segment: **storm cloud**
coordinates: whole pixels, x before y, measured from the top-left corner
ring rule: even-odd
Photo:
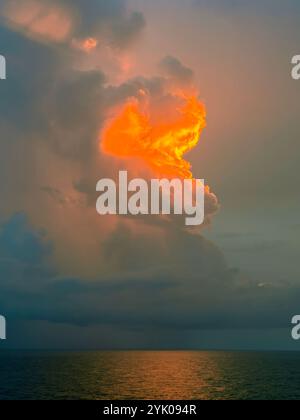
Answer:
[[[236,114],[241,108],[246,116],[253,116],[247,98],[231,105],[235,85],[244,86],[244,80],[230,80],[231,71],[226,71],[225,88],[219,89],[217,74],[213,79],[211,91],[205,90],[213,66],[205,67],[218,47],[209,52],[204,43],[211,40],[211,32],[200,46],[205,59],[199,65],[192,65],[196,53],[186,51],[186,41],[178,59],[175,53],[179,48],[157,48],[159,56],[158,65],[154,71],[134,73],[127,77],[120,64],[119,53],[128,53],[145,28],[146,22],[142,12],[130,9],[124,0],[92,1],[86,6],[86,1],[8,1],[1,0],[0,52],[8,59],[8,79],[0,85],[0,192],[2,197],[0,215],[0,310],[16,325],[42,325],[41,330],[51,329],[53,343],[60,345],[55,333],[61,328],[70,331],[74,328],[96,328],[100,337],[98,345],[106,344],[101,331],[109,331],[115,347],[137,347],[142,334],[144,344],[185,345],[184,336],[206,330],[264,328],[285,328],[299,301],[299,289],[295,281],[288,281],[284,272],[281,280],[273,279],[274,272],[252,276],[238,266],[270,264],[263,254],[273,242],[272,238],[252,244],[251,233],[239,234],[239,240],[233,244],[229,221],[226,226],[231,245],[217,238],[228,256],[229,251],[240,255],[230,264],[218,246],[203,237],[210,233],[187,231],[173,221],[166,223],[159,219],[98,218],[95,209],[97,180],[102,176],[111,177],[131,163],[105,156],[100,152],[101,130],[116,108],[133,98],[139,101],[144,93],[154,109],[176,104],[178,100],[169,90],[170,86],[193,88],[199,75],[204,89],[226,115],[221,121],[221,129],[216,132],[216,112],[209,121],[209,129],[213,138],[209,146],[206,138],[201,147],[202,159],[193,159],[197,174],[205,172],[221,192],[222,199],[228,197],[220,186],[228,179],[233,190],[231,203],[240,213],[244,195],[237,193],[240,178],[247,179],[253,191],[265,185],[269,191],[269,179],[254,181],[256,173],[255,167],[249,181],[249,168],[241,158],[252,144],[253,132],[242,133],[240,143],[236,141],[234,152],[230,148],[231,133],[236,126]],[[78,45],[91,36],[98,41],[95,51],[85,55]],[[220,207],[214,195],[207,202],[207,213],[212,217]],[[214,10],[216,2],[193,2],[193,12],[202,6]],[[262,173],[269,170],[264,161],[273,157],[259,156]],[[241,213],[232,215],[234,226],[238,231]],[[122,73],[119,81],[106,68]],[[232,157],[223,168],[228,147]],[[240,177],[229,172],[233,168],[238,168]],[[15,339],[16,346],[24,346],[24,341]],[[248,194],[247,184],[243,184],[243,194]],[[144,55],[154,50],[143,48]],[[39,342],[38,332],[32,342]],[[194,42],[198,47],[200,34]],[[262,255],[254,256],[257,249]]]
[[[171,332],[179,344],[183,345],[182,338],[183,331],[190,331],[253,328],[274,328],[285,327],[283,321],[291,309],[296,310],[299,299],[300,289],[288,285],[274,286],[264,286],[252,283],[246,279],[236,270],[229,269],[220,251],[211,243],[202,237],[190,235],[181,231],[175,233],[170,231],[166,240],[169,251],[163,258],[159,256],[163,248],[162,244],[155,242],[153,238],[138,237],[122,227],[106,245],[108,264],[113,261],[115,272],[109,275],[103,275],[95,281],[73,277],[62,277],[46,262],[54,247],[48,240],[46,233],[33,230],[25,215],[17,214],[0,227],[0,271],[1,275],[0,298],[1,309],[5,312],[11,321],[34,322],[43,322],[80,327],[92,327],[116,329],[121,328],[125,331],[139,331],[147,335],[149,346],[156,333],[152,330]],[[118,341],[115,345],[121,349],[125,342]],[[136,342],[124,341],[130,346],[140,345]]]
[[[115,47],[124,48],[136,38],[144,27],[145,23],[143,15],[135,11],[127,11],[127,0],[112,0],[108,2],[104,0],[90,0],[87,8],[85,0],[56,0],[52,1],[46,0],[1,0],[1,15],[6,23],[24,34],[37,40],[43,42],[70,44],[74,41],[80,41],[86,38],[94,37],[102,43]]]

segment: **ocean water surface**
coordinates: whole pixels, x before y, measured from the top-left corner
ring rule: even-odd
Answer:
[[[80,399],[99,400],[135,399],[140,400],[186,400],[221,400],[242,399],[255,400],[300,399],[300,353],[294,352],[203,352],[193,351],[155,352],[151,351],[111,352],[95,352],[1,351],[0,356],[0,400],[28,400],[55,399],[76,400]]]

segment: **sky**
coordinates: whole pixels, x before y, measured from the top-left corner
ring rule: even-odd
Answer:
[[[300,344],[291,340],[291,318],[299,313],[300,283],[299,252],[300,238],[298,175],[300,160],[299,94],[300,84],[291,78],[291,57],[300,53],[299,2],[295,0],[280,1],[206,0],[72,0],[0,0],[0,53],[7,59],[7,80],[0,82],[0,313],[7,318],[8,340],[0,346],[12,348],[111,348],[289,349],[298,350]],[[171,88],[196,90],[207,111],[207,124],[199,143],[186,157],[192,164],[194,177],[206,179],[214,195],[207,196],[209,219],[201,231],[191,232],[172,220],[168,222],[151,218],[99,217],[96,212],[96,182],[102,177],[112,177],[126,165],[142,174],[148,169],[104,154],[100,147],[103,130],[117,108],[146,91],[152,106],[159,110],[178,102],[166,92]]]

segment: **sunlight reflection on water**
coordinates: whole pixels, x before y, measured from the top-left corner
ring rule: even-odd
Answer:
[[[105,399],[109,400],[124,399],[184,400],[205,399],[300,399],[300,353],[245,353],[223,352],[150,352],[0,352],[0,399]]]

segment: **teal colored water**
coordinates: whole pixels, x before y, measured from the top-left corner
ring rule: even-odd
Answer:
[[[110,400],[119,399],[250,399],[300,399],[300,353],[286,352],[244,353],[230,352],[72,352],[23,352],[19,351],[9,352],[0,352],[0,399],[88,399],[97,400],[106,399]]]

